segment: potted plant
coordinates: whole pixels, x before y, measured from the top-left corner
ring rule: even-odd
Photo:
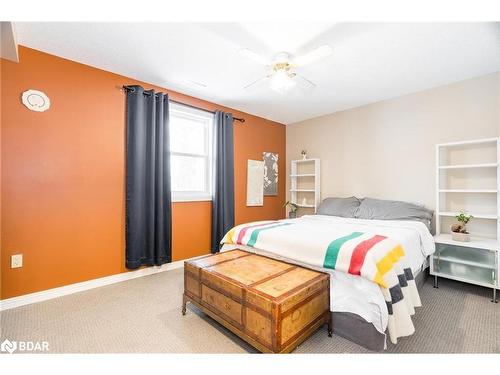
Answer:
[[[282,206],[285,207],[289,207],[290,210],[289,211],[288,217],[291,218],[296,218],[296,213],[298,209],[298,205],[289,201],[288,201]]]
[[[470,235],[466,227],[467,223],[473,218],[473,216],[462,211],[461,213],[455,216],[455,217],[459,223],[451,225],[452,239],[457,241],[466,242],[470,241]]]

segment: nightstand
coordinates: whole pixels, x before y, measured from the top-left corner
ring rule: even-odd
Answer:
[[[499,247],[500,243],[497,239],[477,238],[472,237],[470,242],[465,242],[453,241],[450,234],[435,235],[436,251],[431,257],[430,274],[434,276],[434,287],[438,288],[438,277],[442,277],[459,281],[491,288],[493,292],[492,302],[497,303],[496,292],[500,287],[498,279],[499,267]]]

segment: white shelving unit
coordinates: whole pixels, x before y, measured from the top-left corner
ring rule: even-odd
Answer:
[[[491,288],[493,292],[492,302],[496,302],[496,290],[500,289],[500,243],[499,239],[500,229],[500,138],[490,138],[477,140],[436,145],[436,253],[432,255],[430,271],[434,278],[435,287],[438,287],[438,276]],[[454,218],[462,209],[475,217],[467,227],[472,235],[470,242],[453,241],[450,232],[450,225],[455,222]]]
[[[291,172],[290,177],[291,181],[290,188],[290,201],[302,209],[314,209],[315,213],[320,203],[320,159],[314,158],[301,160],[291,160]]]

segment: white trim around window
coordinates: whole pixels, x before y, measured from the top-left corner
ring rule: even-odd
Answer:
[[[195,159],[203,159],[203,175],[204,186],[203,190],[192,191],[180,190],[175,191],[172,185],[172,202],[208,201],[212,201],[213,197],[212,187],[213,183],[213,168],[214,164],[212,143],[213,139],[214,116],[211,112],[200,110],[179,104],[175,103],[170,103],[170,118],[171,124],[176,118],[186,120],[191,120],[198,125],[204,127],[203,143],[203,147],[198,150],[193,150],[196,152],[185,152],[178,150],[170,152],[171,160],[172,165],[172,156],[178,156]]]

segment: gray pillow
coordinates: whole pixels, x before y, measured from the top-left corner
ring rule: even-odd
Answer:
[[[415,220],[423,222],[429,228],[433,215],[433,211],[428,209],[421,205],[406,202],[374,199],[370,198],[363,198],[356,214],[355,218],[366,219],[389,220]]]
[[[323,215],[337,216],[349,218],[354,218],[357,210],[360,204],[360,200],[355,197],[350,197],[348,198],[328,198],[324,199],[318,208],[317,213]]]

